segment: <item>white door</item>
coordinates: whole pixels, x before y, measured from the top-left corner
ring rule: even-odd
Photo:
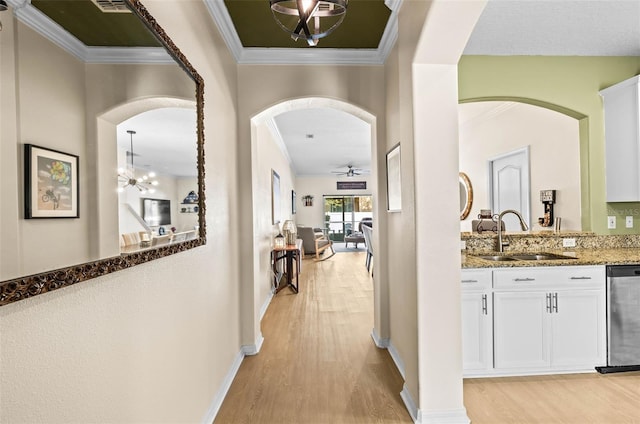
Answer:
[[[507,209],[514,209],[522,214],[527,224],[531,229],[530,210],[530,196],[529,147],[504,154],[489,160],[490,191],[489,195],[493,213],[498,214]],[[507,231],[521,231],[519,220],[511,213],[504,216],[505,227]]]
[[[470,371],[489,370],[492,366],[492,338],[491,331],[492,321],[491,300],[490,295],[480,292],[462,293],[462,336],[463,358],[463,369],[466,375],[474,375]]]
[[[495,369],[533,368],[548,367],[550,363],[549,350],[549,337],[548,333],[550,314],[547,310],[547,303],[546,292],[495,292],[494,297],[494,341]]]
[[[582,368],[590,368],[606,363],[606,335],[604,325],[606,321],[605,302],[605,295],[604,290],[575,290],[563,292],[553,292],[554,298],[554,305],[551,323],[552,327],[551,332],[552,341],[551,366],[568,366]]]

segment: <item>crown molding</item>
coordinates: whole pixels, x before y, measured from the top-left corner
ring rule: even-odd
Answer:
[[[142,64],[175,64],[174,60],[163,47],[92,47],[86,46],[62,27],[36,8],[30,4],[29,0],[9,0],[9,4],[14,8],[14,13],[17,19],[44,37],[85,63]]]
[[[241,43],[239,37],[223,0],[204,0],[206,7],[219,30],[224,41],[238,64],[283,64],[321,65],[326,64],[337,65],[383,65],[397,39],[397,14],[404,0],[385,0],[385,5],[392,11],[379,45],[377,49],[334,49],[312,48],[244,48]]]

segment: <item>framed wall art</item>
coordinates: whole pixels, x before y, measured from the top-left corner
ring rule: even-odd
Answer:
[[[79,218],[79,191],[78,156],[25,143],[25,219],[42,218]]]
[[[386,155],[387,175],[387,196],[388,212],[396,212],[401,211],[402,204],[401,195],[401,174],[400,151],[400,143],[399,143],[391,149]]]
[[[280,223],[281,219],[281,206],[280,183],[280,178],[278,173],[274,170],[272,170],[272,224],[276,224]]]

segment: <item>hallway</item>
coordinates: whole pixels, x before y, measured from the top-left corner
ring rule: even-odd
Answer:
[[[377,348],[370,335],[373,325],[373,294],[372,281],[365,268],[365,252],[352,253],[338,253],[328,260],[319,262],[309,259],[303,261],[299,294],[295,295],[290,289],[284,289],[274,297],[262,321],[263,345],[259,354],[245,358],[215,420],[216,424],[260,423],[264,424],[413,423],[400,397],[403,382],[387,350]]]

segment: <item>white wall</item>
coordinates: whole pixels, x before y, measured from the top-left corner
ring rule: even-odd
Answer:
[[[562,217],[562,230],[581,230],[580,161],[580,148],[578,120],[548,109],[522,103],[490,102],[460,104],[461,114],[475,117],[460,125],[460,170],[468,175],[472,184],[474,196],[472,208],[468,218],[461,222],[461,231],[471,231],[471,221],[477,217],[481,209],[491,209],[488,191],[488,159],[501,155],[530,145],[531,199],[530,197],[532,230],[552,230],[554,227],[541,227],[537,222],[537,218],[544,215],[543,205],[540,201],[540,189],[555,189],[557,198],[554,208],[554,216]],[[487,106],[483,103],[495,104],[496,108],[487,113],[479,112]]]
[[[325,177],[313,176],[299,176],[296,178],[297,196],[297,212],[295,218],[297,224],[312,227],[324,228],[324,208],[323,195],[351,196],[349,195],[361,196],[372,195],[371,179],[371,175],[361,175],[353,178],[329,176]],[[337,190],[337,181],[365,181],[367,185],[367,189],[361,190]],[[302,197],[306,195],[313,195],[313,206],[304,206]],[[379,201],[374,197],[373,202]]]
[[[240,357],[239,325],[238,270],[239,266],[238,221],[235,142],[236,138],[236,66],[217,33],[211,30],[211,20],[203,2],[168,3],[164,1],[145,0],[145,5],[205,79],[205,116],[207,196],[207,245],[39,296],[0,307],[0,423],[67,423],[72,422],[117,423],[162,422],[198,423],[212,421],[220,389],[224,389],[228,372]],[[2,17],[5,28],[1,33],[3,58],[5,52],[4,37],[11,32],[9,12]],[[47,129],[31,123],[39,132]],[[225,240],[224,248],[215,240]],[[3,92],[2,115],[5,106]]]

